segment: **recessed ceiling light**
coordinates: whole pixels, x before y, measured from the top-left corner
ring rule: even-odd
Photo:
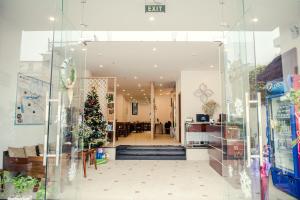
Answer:
[[[254,22],[258,22],[259,21],[258,18],[253,18],[252,21]]]
[[[86,51],[87,49],[86,48],[82,48],[82,51]]]
[[[101,64],[100,63],[99,68],[103,68],[103,65]]]
[[[127,90],[124,89],[121,91],[125,92]]]
[[[138,77],[136,76],[134,76],[134,79],[138,79]]]
[[[119,83],[118,85],[117,83],[117,87],[120,87]]]
[[[210,68],[214,68],[215,66],[214,65],[210,65]]]
[[[146,94],[147,93],[142,94],[145,96]]]
[[[144,92],[144,89],[141,89],[141,92]]]
[[[158,68],[158,65],[156,64],[155,63],[154,68]]]
[[[160,79],[163,79],[165,77],[161,76],[160,75]]]
[[[162,89],[160,89],[160,92],[162,92]]]
[[[49,21],[55,21],[55,18],[52,16],[50,16],[49,19]]]
[[[130,94],[131,93],[127,93],[128,97]]]
[[[162,94],[159,95],[162,96]]]
[[[155,20],[154,16],[150,16],[149,19],[149,21],[154,21]]]
[[[153,52],[157,51],[156,47],[153,47],[152,51],[155,51]]]
[[[133,97],[130,97],[131,100]]]
[[[142,84],[138,83],[138,87],[141,87],[141,85]]]
[[[98,53],[98,56],[102,56],[102,53]]]
[[[161,83],[158,85],[161,87],[164,85]]]
[[[72,52],[76,50],[74,48],[70,48],[70,52],[71,50]]]

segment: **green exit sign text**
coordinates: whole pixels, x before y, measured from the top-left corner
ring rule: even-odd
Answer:
[[[165,12],[165,5],[145,5],[145,12]]]

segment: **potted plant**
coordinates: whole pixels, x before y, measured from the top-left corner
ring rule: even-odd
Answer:
[[[32,195],[29,193],[32,193],[33,188],[38,184],[38,180],[30,176],[17,176],[12,178],[11,178],[9,182],[13,185],[15,193],[13,197],[9,197],[8,200],[30,200],[32,199]]]
[[[7,186],[7,182],[8,184],[9,182],[8,172],[6,171],[4,171],[1,179],[0,180],[0,187],[1,185],[0,192],[0,199],[2,199],[6,198],[7,194],[7,188],[6,190]],[[3,189],[2,187],[3,185]]]

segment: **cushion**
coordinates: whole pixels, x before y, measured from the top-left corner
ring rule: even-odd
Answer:
[[[44,144],[39,144],[38,147],[39,151],[39,155],[42,156],[43,156],[44,152]]]
[[[36,147],[34,146],[25,146],[24,149],[26,157],[33,157],[37,156],[36,149]]]
[[[8,147],[9,157],[24,158],[26,158],[26,154],[25,153],[24,148],[20,148]]]

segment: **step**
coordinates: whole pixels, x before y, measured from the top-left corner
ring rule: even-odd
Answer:
[[[165,145],[165,146],[160,145],[148,146],[139,145],[139,146],[122,145],[117,147],[116,148],[116,159],[119,160],[186,160],[186,150],[184,147],[180,146],[169,146]]]
[[[118,156],[117,155],[116,160],[186,160],[186,156]]]
[[[155,155],[153,156],[160,155],[185,155],[186,153],[186,152],[182,150],[178,151],[172,151],[164,150],[166,151],[156,150],[146,150],[148,151],[144,150],[143,151],[139,150],[120,150],[116,152],[118,153],[116,154],[121,155],[148,155],[150,156]]]

